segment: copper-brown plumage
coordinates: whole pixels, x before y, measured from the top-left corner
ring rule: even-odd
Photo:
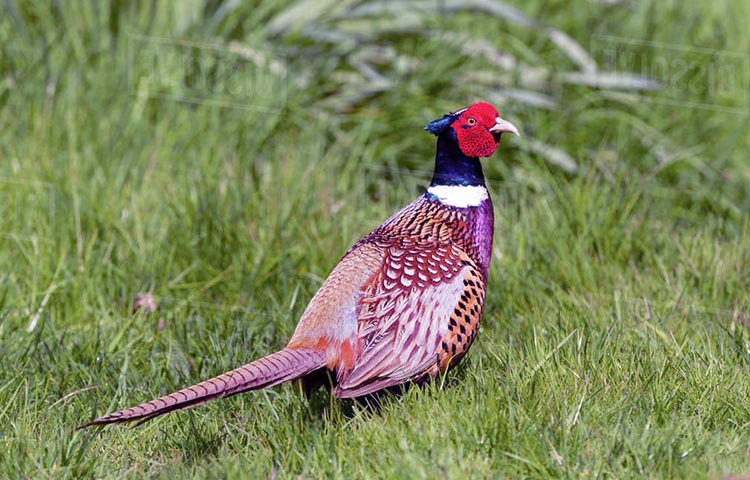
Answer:
[[[306,308],[288,344],[284,349],[214,378],[152,401],[98,418],[77,428],[137,420],[145,421],[163,414],[196,406],[211,400],[300,378],[315,387],[321,372],[328,372],[333,381],[333,394],[339,398],[358,397],[409,382],[420,383],[435,377],[457,363],[469,349],[477,333],[482,314],[490,263],[493,231],[493,214],[478,159],[471,154],[490,155],[497,146],[501,132],[517,132],[515,127],[501,119],[492,106],[479,103],[430,124],[425,128],[439,136],[435,175],[430,189],[353,246],[336,266]]]

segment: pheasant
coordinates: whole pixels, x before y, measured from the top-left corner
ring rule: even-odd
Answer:
[[[193,407],[209,401],[247,391],[269,387],[301,378],[306,390],[318,388],[330,377],[330,387],[336,398],[362,397],[407,383],[423,384],[457,364],[469,349],[477,333],[483,310],[493,239],[493,210],[478,157],[490,157],[498,147],[502,132],[519,135],[518,129],[500,116],[491,104],[479,102],[429,123],[424,129],[437,136],[435,168],[431,183],[424,194],[395,214],[358,242],[344,255],[307,306],[287,346],[283,349],[216,377],[143,404],[100,417],[77,428],[139,420],[143,422],[167,413]]]

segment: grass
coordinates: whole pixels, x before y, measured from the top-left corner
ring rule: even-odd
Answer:
[[[598,89],[553,80],[541,86],[476,84],[470,72],[494,70],[483,57],[468,57],[440,39],[410,35],[419,28],[376,30],[360,44],[327,44],[291,28],[282,33],[262,34],[262,26],[289,6],[273,2],[238,8],[215,22],[220,2],[129,4],[114,1],[36,6],[8,2],[0,24],[0,376],[0,470],[10,478],[150,477],[471,478],[523,477],[712,478],[750,473],[750,381],[747,373],[750,360],[750,186],[748,115],[746,82],[717,97],[693,70],[689,101],[718,107],[706,109],[638,101],[633,92]],[[283,346],[313,292],[348,247],[420,191],[430,176],[433,141],[420,127],[443,113],[510,86],[544,94],[558,104],[550,110],[510,99],[500,105],[505,117],[523,125],[524,137],[504,141],[499,154],[484,163],[496,206],[496,245],[482,331],[465,362],[435,385],[411,390],[374,413],[320,394],[308,402],[294,385],[238,396],[141,426],[74,432],[72,427],[103,413],[146,400],[216,374]],[[672,51],[639,45],[627,47],[649,59],[665,52],[696,64],[717,58],[692,47],[745,53],[750,45],[743,2],[622,2],[537,2],[520,6],[527,15],[560,29],[586,47],[597,33],[690,48]],[[185,46],[149,41],[155,37],[225,45],[238,42],[285,60],[284,74],[256,78],[255,88],[230,97],[231,107],[215,106],[227,85],[191,86],[202,98],[185,103],[143,80],[152,69],[137,62],[156,53],[168,77],[179,67]],[[426,19],[425,28],[465,33],[487,40],[529,65],[563,73],[572,61],[540,31],[469,11]],[[363,98],[337,95],[365,88],[354,64],[375,45],[391,47],[392,63],[376,64],[391,85]],[[565,172],[527,144],[533,140],[564,150],[578,165],[575,173]],[[138,292],[152,292],[159,306],[154,314],[130,311]],[[322,16],[320,26],[346,33],[347,22]],[[197,53],[230,62],[235,56],[204,46]],[[650,95],[662,100],[681,91],[668,88]]]

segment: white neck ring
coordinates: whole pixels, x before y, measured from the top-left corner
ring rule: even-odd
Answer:
[[[489,198],[488,192],[485,186],[436,185],[428,187],[427,192],[437,197],[440,202],[444,204],[460,208],[474,207],[479,205],[485,200]]]

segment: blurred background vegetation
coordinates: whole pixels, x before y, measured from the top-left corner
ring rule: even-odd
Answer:
[[[323,0],[244,2],[230,0],[23,2],[8,0],[0,5],[0,384],[0,463],[10,477],[223,476],[384,477],[713,477],[750,472],[748,393],[750,288],[750,134],[749,4],[740,0],[705,2],[602,0],[504,2],[492,0],[384,1]],[[229,369],[284,344],[311,294],[350,245],[421,191],[429,180],[435,140],[420,129],[430,120],[479,100],[491,102],[523,131],[520,139],[505,138],[497,156],[484,162],[496,207],[496,247],[482,335],[466,363],[447,379],[449,388],[414,391],[373,416],[317,396],[309,406],[289,387],[213,405],[141,428],[72,433],[74,424]],[[141,291],[153,295],[159,308],[152,314],[132,313],[133,300]]]

